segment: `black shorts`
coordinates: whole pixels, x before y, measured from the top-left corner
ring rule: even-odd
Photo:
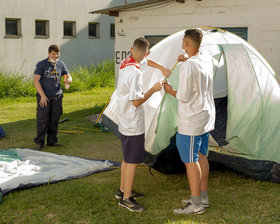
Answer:
[[[124,162],[136,164],[141,163],[144,161],[144,153],[145,149],[144,148],[145,134],[133,136],[126,136],[121,134],[121,141],[123,153]]]

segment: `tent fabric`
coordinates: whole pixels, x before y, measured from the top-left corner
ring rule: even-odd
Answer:
[[[244,173],[254,178],[259,180],[275,182],[276,183],[280,183],[280,164],[274,162],[263,160],[253,160],[227,154],[223,153],[220,152],[215,149],[212,149],[209,153],[208,158],[210,161],[214,161],[220,163],[241,173]]]
[[[225,95],[221,93],[226,90],[228,99],[228,115],[227,122],[226,139],[232,147],[249,158],[249,157],[260,160],[269,160],[280,163],[280,156],[278,143],[280,139],[275,136],[280,136],[280,120],[275,117],[267,116],[268,119],[263,119],[269,114],[273,114],[280,110],[280,90],[272,70],[264,59],[250,46],[240,38],[240,42],[237,44],[238,38],[228,32],[224,32],[223,37],[227,44],[221,44],[217,43],[222,33],[213,32],[215,33],[203,33],[205,39],[200,50],[217,56],[217,50],[223,55],[222,67],[222,71],[217,70],[214,82],[214,94],[215,98]],[[169,144],[161,145],[166,138],[170,139],[173,136],[176,129],[169,125],[169,120],[175,120],[177,110],[172,114],[168,111],[158,110],[159,116],[164,119],[158,119],[154,118],[149,128],[146,140],[146,150],[155,156]],[[164,96],[160,108],[177,108],[176,103],[173,103]],[[226,82],[223,84],[224,80],[216,80],[222,76],[223,71]],[[170,128],[175,131],[169,135],[165,134],[167,128],[170,133]],[[179,70],[175,70],[171,76],[178,77],[175,73]],[[269,110],[265,110],[264,105],[268,105]],[[267,129],[263,129],[263,125],[271,127]],[[153,132],[155,137],[151,140],[150,138]],[[158,129],[161,129],[163,134],[159,134]],[[268,139],[265,145],[262,141]],[[264,99],[263,94],[269,96]],[[153,125],[154,121],[158,125]],[[273,106],[273,112],[270,111]],[[208,37],[212,36],[212,40]],[[166,112],[168,116],[164,116]],[[255,59],[255,64],[252,63]],[[216,41],[215,45],[213,40]]]
[[[220,59],[221,68],[217,70],[214,80],[214,97],[217,98],[227,95],[228,99],[227,112],[228,112],[226,136],[224,140],[229,142],[230,146],[246,156],[246,158],[269,160],[280,163],[280,156],[278,144],[275,142],[279,141],[276,135],[280,136],[280,119],[268,119],[264,120],[265,114],[270,114],[275,112],[280,110],[280,90],[275,78],[273,70],[268,65],[266,61],[250,46],[240,38],[239,44],[237,37],[227,32],[223,34],[219,32],[210,33],[204,32],[204,40],[201,47],[201,51],[209,53],[214,56],[218,54],[223,55]],[[165,138],[170,139],[177,130],[169,125],[169,120],[173,120],[177,118],[176,110],[172,115],[169,111],[159,110],[150,124],[146,140],[146,150],[152,154],[155,155],[169,145]],[[164,96],[160,108],[177,108],[176,103],[173,103]],[[271,96],[266,98],[266,105],[270,107],[274,107],[274,112],[268,110],[264,110],[263,94]],[[161,133],[167,133],[166,128],[170,133],[173,128],[173,133],[169,135],[159,133],[157,127],[161,126]],[[263,125],[269,126],[273,129],[273,134],[268,130],[263,130]],[[263,144],[264,131],[266,137],[271,140]],[[171,75],[177,77],[176,73],[180,70],[175,70]],[[261,83],[268,83],[268,85],[260,85],[259,79],[263,79]],[[164,112],[168,114],[169,119],[164,119]],[[259,71],[259,76],[257,76],[255,70]],[[254,67],[253,60],[255,60],[256,67]],[[157,115],[163,119],[156,119]],[[250,56],[254,56],[252,61]],[[217,41],[221,41],[222,45]],[[166,39],[166,44],[169,44]],[[275,96],[272,99],[271,95]],[[153,122],[157,123],[156,126]],[[221,38],[222,34],[223,40]]]
[[[213,28],[202,29],[204,35],[200,50],[203,53],[210,54],[214,58],[219,61],[219,68],[215,71],[214,80],[214,87],[213,91],[216,105],[216,117],[215,130],[211,132],[211,138],[219,148],[229,149],[228,152],[235,157],[255,161],[268,161],[280,164],[280,149],[279,145],[280,133],[280,118],[278,114],[280,110],[280,87],[276,80],[274,71],[260,53],[243,39],[229,32]],[[177,131],[177,102],[176,98],[165,94],[163,90],[153,95],[144,105],[145,117],[145,130],[146,138],[145,145],[146,153],[149,157],[147,160],[149,164],[155,164],[158,158],[163,156],[164,151],[171,146],[171,140]],[[181,31],[166,38],[154,46],[150,51],[149,58],[167,66],[171,69],[176,62],[178,55],[183,53],[181,48],[184,31]],[[159,70],[148,67],[143,74],[143,92],[147,91],[156,81],[160,81],[163,78]],[[108,123],[113,121],[116,133],[116,128],[118,123],[117,119],[116,104],[116,94],[114,93],[108,106],[104,112]],[[178,80],[181,64],[180,62],[173,71],[171,76],[167,79],[173,86],[176,89],[178,85]]]
[[[120,166],[116,163],[102,160],[93,160],[80,158],[72,156],[59,155],[52,153],[27,149],[18,149],[0,150],[0,174],[0,188],[2,189],[2,193],[5,194],[13,190],[31,187],[48,183],[52,183],[87,176],[93,173],[103,171],[109,170],[111,166]]]
[[[178,103],[177,99],[169,94],[164,94],[163,97],[162,102],[155,114],[155,116],[151,123],[150,127],[148,130],[145,141],[145,145],[146,151],[152,153],[150,154],[156,155],[166,148],[170,143],[170,138],[176,134],[178,125],[177,119],[178,111]],[[167,79],[174,89],[177,89],[179,85],[179,72],[181,68],[182,63],[179,63],[173,71],[172,76]]]
[[[227,138],[234,149],[238,147],[238,152],[239,151],[245,154],[252,155],[257,158],[259,158],[259,152],[261,148],[261,132],[262,100],[257,78],[256,80],[254,71],[247,53],[242,44],[229,44],[225,45],[220,45],[225,53],[228,84],[228,107],[227,132]],[[245,147],[241,148],[233,144],[230,140],[235,137],[236,136],[236,138],[243,143]]]
[[[13,162],[15,160],[20,160],[20,158],[18,154],[17,153],[16,149],[10,149],[6,150],[0,150],[0,162]]]

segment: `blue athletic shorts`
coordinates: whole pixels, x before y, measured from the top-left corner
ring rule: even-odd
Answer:
[[[207,156],[208,150],[209,137],[209,133],[206,133],[202,135],[197,136],[193,136],[183,135],[179,133],[177,133],[176,138],[176,145],[178,149],[182,162],[186,163],[190,163],[197,162],[199,158],[199,152],[204,155]]]

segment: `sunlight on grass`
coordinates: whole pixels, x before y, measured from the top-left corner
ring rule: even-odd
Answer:
[[[10,98],[0,99],[0,124],[4,124],[6,123],[19,121],[29,119],[36,119],[36,97],[35,97]],[[82,109],[90,108],[94,106],[103,104],[109,100],[111,95],[115,88],[98,88],[91,91],[80,92],[70,93],[65,93],[64,96],[63,103],[64,113],[69,113],[77,110]]]

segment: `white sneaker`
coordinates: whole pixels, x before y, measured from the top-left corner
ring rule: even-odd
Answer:
[[[183,208],[174,209],[174,213],[177,214],[202,214],[206,211],[203,205],[201,203],[199,206],[195,206],[192,202],[193,201],[189,200],[189,203]]]
[[[210,204],[208,199],[201,199],[201,202],[204,207],[205,208],[211,207],[210,206]],[[190,200],[189,199],[185,199],[181,201],[181,204],[184,206],[188,205],[190,202]]]

